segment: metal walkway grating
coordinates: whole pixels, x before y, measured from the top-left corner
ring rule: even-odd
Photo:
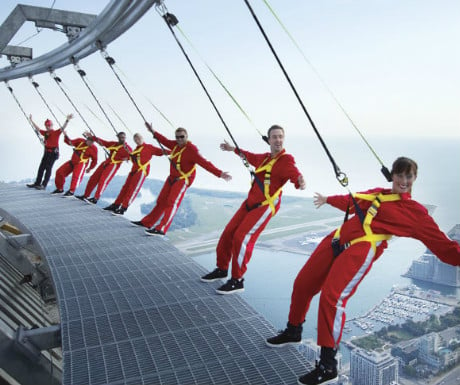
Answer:
[[[66,199],[17,185],[0,184],[0,206],[24,225],[40,244],[52,272],[61,314],[62,342],[64,361],[63,385],[114,384],[295,384],[297,376],[310,369],[294,348],[272,349],[265,346],[264,338],[273,335],[274,329],[267,321],[238,296],[217,296],[214,291],[218,284],[204,284],[197,279],[205,270],[161,238],[145,236],[141,229],[133,227],[126,219],[117,217],[73,198]]]

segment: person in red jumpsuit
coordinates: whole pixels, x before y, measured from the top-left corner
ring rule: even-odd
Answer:
[[[54,194],[62,193],[64,188],[65,178],[70,174],[72,174],[71,182],[69,190],[62,196],[67,197],[72,197],[76,189],[80,184],[85,172],[88,173],[97,165],[98,153],[97,148],[94,144],[94,140],[91,136],[82,138],[71,139],[65,134],[64,139],[65,143],[73,147],[73,153],[71,159],[60,167],[56,172],[55,181],[56,189],[51,193]],[[87,166],[90,161],[89,167]]]
[[[247,159],[249,163],[255,167],[255,177],[247,198],[224,229],[218,243],[216,251],[217,257],[216,269],[200,278],[204,282],[210,282],[227,277],[230,262],[232,262],[232,269],[231,278],[224,285],[217,289],[217,294],[229,294],[244,291],[243,279],[257,239],[270,220],[280,208],[282,188],[287,181],[291,181],[297,189],[305,189],[305,180],[297,168],[293,156],[287,153],[283,147],[284,141],[284,128],[274,124],[268,131],[268,139],[270,146],[270,153],[256,154],[242,150],[240,151]],[[220,148],[225,151],[233,151],[237,153],[236,148],[224,142]]]
[[[52,130],[53,123],[50,119],[46,119],[44,124],[46,130],[42,130],[33,120],[30,114],[29,118],[36,131],[42,135],[44,139],[44,153],[40,163],[35,182],[27,185],[27,187],[41,190],[45,189],[50,179],[54,162],[59,158],[59,139],[61,134],[65,129],[69,121],[73,118],[73,114],[68,114],[65,122],[61,128],[56,130]]]
[[[136,133],[133,138],[137,146],[130,154],[133,165],[131,170],[116,200],[110,205],[104,208],[104,210],[112,211],[114,215],[123,215],[136,197],[150,171],[150,162],[153,156],[160,156],[164,155],[163,150],[150,144],[145,143],[143,138],[140,134]]]
[[[106,148],[109,152],[109,156],[105,161],[101,163],[89,179],[83,195],[77,196],[80,200],[85,200],[96,205],[100,197],[119,169],[123,161],[127,161],[130,159],[131,147],[126,142],[126,134],[120,131],[117,135],[118,141],[106,141],[93,135],[93,140],[100,145]],[[89,198],[92,192],[96,188],[94,196],[95,197]],[[91,133],[87,132],[86,136],[92,136]]]
[[[287,328],[280,334],[266,340],[268,346],[275,347],[300,342],[303,323],[313,296],[321,292],[320,296],[318,316],[317,342],[321,349],[320,360],[314,370],[299,378],[298,383],[309,385],[334,382],[338,374],[335,356],[340,342],[345,321],[345,308],[348,301],[355,292],[358,286],[387,246],[387,240],[393,235],[418,239],[442,261],[455,266],[460,266],[460,245],[446,236],[428,213],[426,208],[411,198],[411,190],[417,176],[417,164],[409,158],[399,157],[393,164],[391,173],[393,181],[391,189],[377,188],[362,193],[354,194],[355,203],[349,195],[326,196],[316,193],[314,203],[318,208],[327,203],[341,210],[355,213],[354,216],[344,222],[340,229],[335,230],[323,239],[298,274],[294,282]]]
[[[150,213],[139,221],[133,221],[132,223],[139,226],[147,227],[146,233],[149,235],[165,235],[169,228],[187,190],[192,184],[196,175],[196,163],[216,176],[222,178],[227,181],[231,180],[231,176],[226,172],[221,171],[210,162],[201,156],[196,146],[189,141],[187,131],[183,128],[176,129],[175,134],[175,140],[169,140],[158,132],[153,130],[150,124],[146,123],[147,128],[152,132],[154,136],[162,145],[171,150],[170,159],[170,173],[157,198],[156,204]],[[160,218],[161,220],[157,226],[153,227]]]

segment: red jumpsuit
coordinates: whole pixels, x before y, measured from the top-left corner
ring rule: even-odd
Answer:
[[[161,149],[152,145],[143,143],[145,144],[137,146],[131,154],[133,165],[131,170],[119,194],[114,203],[117,206],[122,206],[122,208],[127,209],[129,205],[133,202],[150,171],[150,161],[153,156],[162,156],[163,152]]]
[[[217,257],[217,267],[223,270],[228,270],[229,265],[232,260],[232,278],[237,279],[242,278],[247,268],[256,241],[274,214],[279,210],[281,202],[281,193],[274,199],[273,206],[262,204],[267,199],[261,187],[254,179],[247,197],[225,228],[219,240],[216,251]],[[289,180],[299,189],[298,179],[301,174],[297,168],[293,156],[283,150],[274,164],[269,181],[270,196],[276,196],[276,192]],[[258,168],[268,163],[271,159],[270,153],[256,154],[241,150],[246,157],[249,163],[256,167],[256,176],[261,184],[267,182],[265,169],[257,173]]]
[[[387,246],[387,241],[378,242],[375,253],[372,248],[370,242],[364,241],[356,243],[347,248],[334,258],[331,243],[334,231],[322,240],[295,279],[291,301],[289,317],[289,322],[293,325],[299,325],[303,323],[312,298],[321,291],[318,316],[318,345],[332,348],[337,347],[341,339],[345,318],[345,308],[348,300],[355,292],[358,286]],[[387,202],[382,202],[370,226],[373,233],[415,238],[421,241],[443,262],[456,266],[460,265],[460,246],[456,241],[451,240],[442,232],[424,207],[412,199],[409,193],[400,194],[400,200]],[[364,235],[363,226],[356,214],[342,225],[340,237],[340,244],[342,245]],[[345,211],[350,203],[349,195],[329,196],[326,202],[335,207]],[[356,200],[365,214],[372,203],[368,201]],[[384,195],[392,193],[387,189],[377,188],[365,193],[377,195],[381,191]],[[353,202],[349,210],[354,211]]]
[[[196,146],[189,142],[181,149],[177,144],[175,140],[170,140],[155,131],[155,137],[164,146],[172,150],[170,157],[171,159],[170,174],[165,183],[157,198],[156,204],[152,211],[141,220],[143,225],[150,228],[162,217],[161,222],[155,227],[166,234],[186,192],[193,182],[197,173],[195,169],[196,163],[219,178],[223,173],[210,162],[201,156]]]
[[[55,179],[56,189],[63,190],[65,179],[71,172],[72,174],[71,184],[69,190],[73,194],[79,185],[83,177],[89,161],[91,158],[91,163],[88,170],[90,170],[96,166],[98,154],[97,149],[95,145],[88,146],[84,138],[71,139],[65,135],[64,142],[74,147],[74,150],[70,161],[65,163],[57,170]]]
[[[117,141],[106,141],[100,138],[94,137],[95,141],[105,147],[109,150],[109,157],[99,165],[88,181],[84,194],[85,197],[89,197],[93,190],[97,186],[94,198],[98,200],[121,166],[122,162],[130,159],[130,153],[132,150],[130,146],[126,144],[121,144]]]
[[[39,130],[40,134],[44,137],[44,141],[45,147],[43,156],[40,164],[35,182],[35,185],[41,185],[46,187],[48,183],[51,176],[52,170],[54,163],[59,157],[59,139],[62,132],[60,128],[57,130]],[[45,175],[43,180],[43,174]]]

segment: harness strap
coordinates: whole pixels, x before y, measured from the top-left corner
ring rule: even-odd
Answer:
[[[116,160],[115,157],[118,152],[123,146],[123,144],[120,145],[107,147],[108,150],[112,152],[110,158],[111,163],[114,164],[118,164],[123,162],[123,160]]]
[[[275,200],[278,199],[282,192],[282,186],[272,195],[270,195],[271,173],[273,167],[279,158],[285,154],[284,149],[281,153],[267,163],[266,163],[271,157],[267,157],[262,163],[255,171],[255,173],[262,172],[260,171],[265,171],[263,191],[265,197],[265,201],[261,202],[259,206],[269,205],[273,217],[276,212],[275,204]]]
[[[131,156],[134,157],[134,160],[138,167],[137,171],[143,170],[142,171],[146,177],[148,174],[147,168],[150,162],[150,160],[143,164],[141,163],[140,158],[140,154],[144,147],[145,146],[141,146],[141,147],[131,153]]]
[[[173,149],[169,157],[170,157],[171,160],[177,159],[175,162],[176,169],[179,173],[180,175],[179,180],[185,180],[186,185],[189,185],[189,177],[194,173],[196,169],[196,165],[195,165],[187,172],[182,171],[181,166],[181,158],[182,154],[186,148],[186,146],[185,146],[179,151],[175,152],[178,147],[176,144]]]
[[[382,241],[392,239],[392,234],[377,234],[373,233],[371,226],[372,221],[377,214],[382,202],[386,202],[397,201],[401,199],[399,194],[385,194],[379,193],[378,195],[370,194],[361,194],[357,193],[351,197],[368,201],[373,201],[367,211],[362,224],[365,235],[357,238],[343,245],[340,245],[340,235],[342,226],[338,228],[334,234],[332,241],[332,247],[334,251],[334,255],[337,256],[344,250],[354,244],[361,242],[370,242],[374,253],[376,252],[377,243]]]
[[[79,156],[80,160],[80,163],[87,163],[89,160],[89,158],[84,158],[84,155],[89,146],[86,145],[80,146],[84,143],[79,143],[74,149],[75,153]]]

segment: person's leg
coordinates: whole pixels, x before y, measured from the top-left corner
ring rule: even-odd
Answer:
[[[100,197],[107,187],[108,185],[116,174],[119,168],[120,168],[120,164],[109,164],[102,170],[102,174],[97,185],[97,188],[94,197],[97,201],[101,198]]]
[[[140,171],[139,171],[133,176],[131,184],[131,188],[129,192],[125,197],[122,203],[122,208],[127,209],[137,196],[145,180],[146,176],[144,172]]]
[[[106,166],[106,162],[102,162],[93,173],[89,179],[86,186],[83,196],[87,198],[89,197],[96,186],[100,183],[100,179],[102,175],[103,171]]]
[[[78,164],[74,166],[74,170],[73,170],[71,182],[69,190],[72,193],[76,192],[75,191],[78,187],[84,175],[86,169],[87,163],[78,163]]]
[[[141,222],[143,226],[149,228],[153,227],[163,214],[166,206],[166,202],[170,192],[171,186],[170,182],[168,178],[165,182],[158,196],[154,207],[151,212],[142,218],[140,222]]]
[[[188,187],[184,180],[178,180],[171,186],[170,191],[166,199],[166,203],[163,217],[160,222],[156,229],[166,234],[179,207],[182,201]]]
[[[55,184],[57,189],[62,191],[64,187],[65,182],[65,178],[71,173],[73,169],[73,165],[71,161],[64,163],[61,167],[60,166],[56,172],[55,180]]]
[[[34,184],[38,186],[42,184],[43,175],[46,167],[46,157],[47,153],[46,150],[45,150],[40,163],[37,174]]]
[[[115,200],[113,205],[117,207],[121,205],[124,200],[126,195],[130,192],[132,183],[133,177],[136,173],[130,172],[123,185],[116,199]]]
[[[42,182],[42,185],[45,189],[47,185],[48,184],[52,174],[52,169],[54,164],[57,159],[57,155],[54,151],[52,152],[48,152],[46,153],[45,166],[45,173],[44,178]]]

